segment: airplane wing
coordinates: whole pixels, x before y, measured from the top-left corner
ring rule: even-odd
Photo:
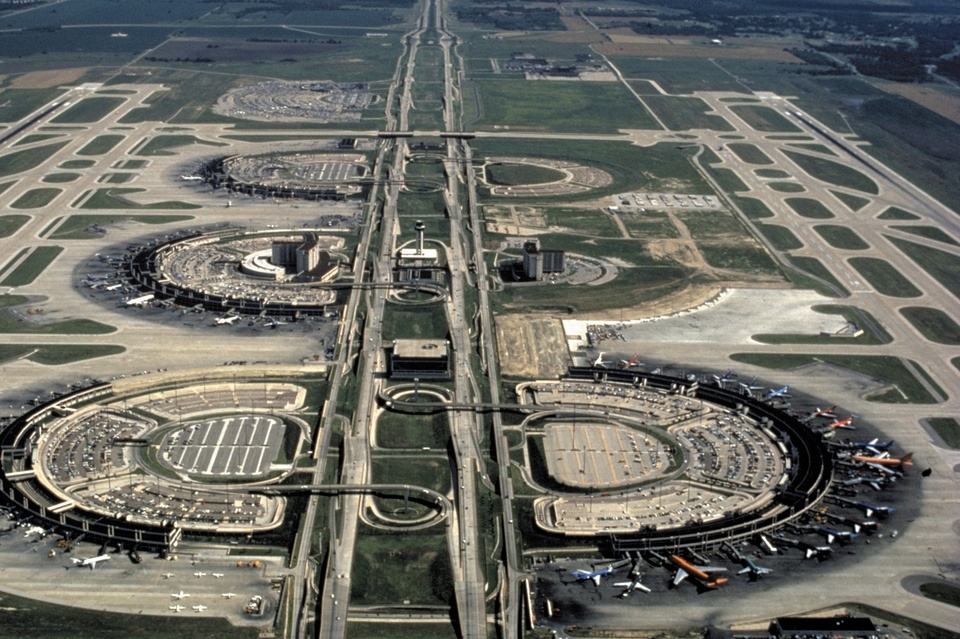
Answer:
[[[719,567],[715,566],[694,566],[699,570],[705,573],[720,572],[725,572],[728,568],[720,566]]]
[[[600,586],[601,579],[601,575],[597,574],[596,574],[591,577],[596,586]]]
[[[637,583],[635,587],[635,589],[637,589],[647,593],[651,592],[650,588],[647,587],[641,583]]]

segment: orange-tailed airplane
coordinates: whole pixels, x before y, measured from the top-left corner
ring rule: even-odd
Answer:
[[[709,589],[715,589],[720,585],[727,582],[728,578],[714,578],[708,573],[726,571],[725,567],[696,566],[677,555],[671,555],[670,559],[677,569],[673,582],[674,586],[678,585],[688,577],[693,578],[701,587]]]
[[[879,468],[889,466],[906,466],[913,465],[912,459],[914,453],[908,453],[901,458],[892,458],[885,453],[879,456],[852,455],[850,459],[872,466]]]
[[[851,416],[841,420],[836,420],[831,423],[827,424],[827,427],[832,428],[837,428],[854,429],[856,428],[852,425],[853,419],[852,415]]]

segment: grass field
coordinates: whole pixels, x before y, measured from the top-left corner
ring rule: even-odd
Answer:
[[[399,413],[384,412],[378,417],[376,425],[376,440],[379,447],[390,449],[415,449],[420,450],[425,447],[445,452],[449,436],[449,420],[446,412],[420,415],[410,415]],[[434,401],[434,397],[429,397],[430,401]]]
[[[622,211],[618,214],[621,221],[631,237],[639,239],[679,238],[680,234],[669,218],[665,211],[649,211],[643,212],[626,212]]]
[[[510,186],[526,184],[539,184],[553,182],[563,179],[564,174],[556,169],[528,164],[502,163],[494,163],[484,167],[486,180],[492,184]]]
[[[131,221],[149,225],[158,225],[192,220],[194,216],[182,215],[131,215],[125,214],[107,215],[81,214],[70,216],[50,235],[50,239],[69,240],[77,240],[88,239],[101,236],[101,234],[88,229],[94,225],[103,226],[120,222]]]
[[[660,57],[630,57],[619,55],[615,52],[607,57],[629,80],[652,80],[670,94],[690,94],[696,91],[727,91],[741,93],[747,98],[747,89],[730,76],[718,71],[717,67],[710,60],[691,57],[680,58]]]
[[[927,418],[926,421],[948,446],[956,450],[960,448],[960,424],[955,418]]]
[[[39,188],[30,190],[25,192],[8,206],[15,209],[28,209],[41,208],[51,203],[63,190],[55,188]]]
[[[66,169],[71,169],[71,170],[88,168],[95,165],[97,161],[91,160],[67,160],[58,165],[59,168]]]
[[[162,201],[141,204],[128,199],[124,195],[145,192],[147,189],[133,188],[97,188],[92,195],[83,202],[80,208],[87,209],[127,209],[148,210],[153,209],[184,210],[203,208],[199,205],[180,201]]]
[[[814,257],[798,256],[791,256],[789,259],[791,263],[801,270],[820,280],[829,284],[831,286],[825,286],[821,283],[814,280],[804,281],[802,282],[794,280],[797,285],[803,287],[809,286],[814,289],[829,296],[849,296],[849,292],[823,264],[820,260]],[[794,275],[788,271],[792,280]]]
[[[570,232],[592,237],[621,237],[621,234],[610,215],[596,209],[550,208],[544,210],[548,227],[560,227]],[[652,232],[656,225],[654,224],[648,227]],[[638,215],[645,217],[646,213]],[[621,218],[625,217],[621,213]]]
[[[960,327],[953,318],[939,309],[924,307],[905,307],[898,310],[926,339],[940,344],[951,345],[960,345]]]
[[[41,344],[11,344],[7,345],[0,345],[0,363],[18,359],[26,359],[43,365],[54,366],[62,365],[99,357],[114,355],[125,352],[125,348],[119,345]]]
[[[774,249],[781,251],[786,251],[795,250],[803,247],[803,244],[790,229],[783,226],[770,224],[757,224],[756,227],[761,234],[770,242]]]
[[[11,146],[23,146],[57,138],[59,137],[63,137],[63,134],[32,134],[24,136]]]
[[[806,189],[802,184],[795,182],[769,182],[767,185],[770,189],[778,192],[789,193],[800,193],[806,191]]]
[[[696,245],[708,264],[716,268],[720,268],[746,272],[755,274],[760,273],[768,275],[780,274],[780,270],[765,249],[757,245],[737,245],[703,242]]]
[[[731,199],[749,220],[755,220],[764,219],[774,217],[774,214],[763,201],[755,198],[733,196]]]
[[[783,153],[796,163],[799,167],[812,177],[826,183],[848,188],[870,194],[879,194],[879,188],[873,180],[857,170],[832,160],[807,154],[784,150]]]
[[[15,233],[25,224],[31,219],[30,216],[24,215],[2,215],[0,218],[0,238],[9,237]]]
[[[226,144],[201,139],[191,135],[158,135],[149,140],[148,142],[136,150],[136,155],[141,156],[174,155],[175,151],[170,151],[179,147],[197,144],[219,147],[226,146]]]
[[[870,203],[870,200],[862,197],[842,192],[830,190],[830,193],[844,204],[848,208],[853,212],[857,212],[865,206]]]
[[[482,107],[482,117],[474,126],[479,130],[490,130],[496,128],[509,128],[515,130],[571,131],[582,133],[612,133],[621,128],[638,129],[655,129],[659,127],[649,113],[622,85],[614,83],[534,81],[498,79],[495,83],[484,80],[475,81],[479,88]]]
[[[98,181],[101,183],[114,184],[123,184],[132,180],[138,174],[123,172],[119,172],[115,173],[104,174]]]
[[[767,154],[753,144],[741,143],[730,143],[726,147],[734,152],[743,162],[756,165],[772,165],[773,161]]]
[[[76,152],[76,155],[85,156],[93,156],[105,154],[111,150],[126,137],[122,135],[108,134],[110,135],[101,135],[88,142],[86,145]]]
[[[803,217],[811,219],[830,219],[836,217],[823,203],[818,200],[807,198],[786,198],[785,201],[795,212]]]
[[[812,363],[821,362],[836,365],[873,378],[883,383],[895,385],[901,392],[885,393],[881,396],[868,397],[868,401],[879,401],[883,403],[905,403],[928,404],[937,402],[898,357],[886,356],[873,356],[821,355],[757,353],[735,353],[729,357],[735,361],[780,370],[789,370]],[[944,393],[928,380],[941,395]]]
[[[4,177],[33,169],[51,157],[66,145],[66,140],[46,145],[17,151],[0,156],[0,177]]]
[[[415,605],[443,605],[451,602],[453,590],[446,540],[440,532],[433,533],[385,534],[362,526],[356,542],[351,578],[351,604],[356,605],[399,605],[407,601]]]
[[[383,336],[385,341],[391,341],[395,339],[446,339],[449,330],[443,305],[438,303],[432,303],[413,306],[388,305],[384,311],[383,324]]]
[[[821,235],[828,244],[835,248],[845,250],[865,250],[870,248],[870,245],[866,242],[854,231],[848,227],[837,225],[824,225],[813,226],[817,233]]]
[[[669,96],[655,94],[643,96],[643,102],[649,107],[670,131],[683,131],[697,129],[703,129],[717,131],[735,131],[734,127],[722,117],[710,112],[710,107],[701,98],[691,97]]]
[[[64,89],[59,87],[37,89],[25,88],[4,88],[0,94],[0,103],[5,105],[0,109],[0,122],[15,122],[26,117],[46,104],[52,101],[64,93]]]
[[[884,236],[890,241],[956,297],[960,299],[960,257],[951,253],[889,236]]]
[[[82,174],[69,172],[62,172],[58,173],[46,174],[41,180],[45,183],[67,183],[72,182],[80,178]]]
[[[115,332],[117,328],[86,319],[61,321],[47,323],[25,322],[6,312],[0,312],[0,333],[13,334],[55,334],[96,335],[107,334]],[[7,294],[0,296],[0,310],[26,304],[30,299],[24,296]]]
[[[908,280],[887,261],[879,258],[867,257],[855,257],[847,260],[879,293],[893,297],[906,298],[919,297],[922,293]]]
[[[88,97],[72,105],[66,110],[49,121],[55,124],[81,124],[97,122],[125,102],[124,98],[104,97]]]
[[[33,282],[53,261],[63,251],[63,247],[55,246],[42,246],[37,248],[15,268],[0,281],[0,286],[24,286]]]
[[[815,152],[827,155],[837,156],[831,149],[830,149],[824,145],[816,143],[794,143],[789,145],[789,146],[803,150]]]
[[[938,227],[922,225],[894,225],[889,228],[895,229],[921,237],[932,240],[955,246],[960,245],[959,242]]]
[[[919,216],[894,206],[891,206],[878,216],[877,219],[884,220],[895,220],[912,221],[921,219]]]
[[[761,168],[754,171],[755,174],[759,177],[771,179],[787,179],[792,178],[790,174],[784,171],[777,169],[765,169]]]
[[[753,129],[762,132],[787,133],[797,133],[803,131],[772,108],[764,106],[746,104],[748,105],[734,105],[729,108],[740,117]]]

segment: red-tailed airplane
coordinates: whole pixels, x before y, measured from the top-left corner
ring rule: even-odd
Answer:
[[[885,453],[878,456],[852,455],[850,459],[873,466],[906,466],[913,465],[912,459],[914,453],[908,453],[901,458],[894,458],[890,457]]]
[[[674,586],[678,585],[688,577],[692,578],[701,586],[708,589],[715,589],[720,585],[727,582],[728,578],[714,578],[708,573],[726,571],[726,567],[696,566],[677,555],[670,555],[670,559],[677,569],[673,582]]]
[[[814,419],[820,417],[832,417],[837,407],[838,406],[834,405],[830,407],[825,409],[820,409],[819,407],[813,412],[809,415],[808,419]]]
[[[852,424],[853,420],[853,416],[851,416],[841,420],[836,420],[831,423],[827,424],[827,427],[832,428],[840,428],[852,430],[856,428]]]
[[[636,354],[632,359],[626,360],[621,359],[620,362],[621,367],[625,369],[629,369],[634,367],[638,365],[640,354]]]

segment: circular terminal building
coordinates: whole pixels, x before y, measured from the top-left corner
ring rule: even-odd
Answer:
[[[699,547],[745,537],[781,526],[819,504],[833,480],[832,459],[821,437],[787,414],[764,403],[722,390],[675,378],[629,371],[575,368],[562,380],[524,383],[517,387],[520,404],[530,411],[518,429],[525,434],[524,457],[534,483],[551,494],[534,500],[535,523],[541,531],[564,536],[607,539],[615,552]]]
[[[297,371],[263,370],[238,378],[235,371],[210,371],[129,378],[74,391],[29,412],[5,427],[0,436],[4,461],[0,500],[44,527],[52,527],[71,540],[83,535],[86,540],[152,551],[169,551],[175,547],[183,533],[256,535],[279,527],[285,518],[285,499],[266,494],[264,487],[279,483],[294,470],[296,457],[309,447],[316,410],[305,402],[311,381]]]
[[[336,291],[329,286],[339,275],[344,241],[342,237],[321,235],[318,231],[288,231],[246,232],[234,230],[207,233],[198,233],[144,248],[134,256],[129,265],[131,277],[144,291],[182,306],[199,306],[210,311],[289,316],[324,314],[328,305],[336,303]]]

